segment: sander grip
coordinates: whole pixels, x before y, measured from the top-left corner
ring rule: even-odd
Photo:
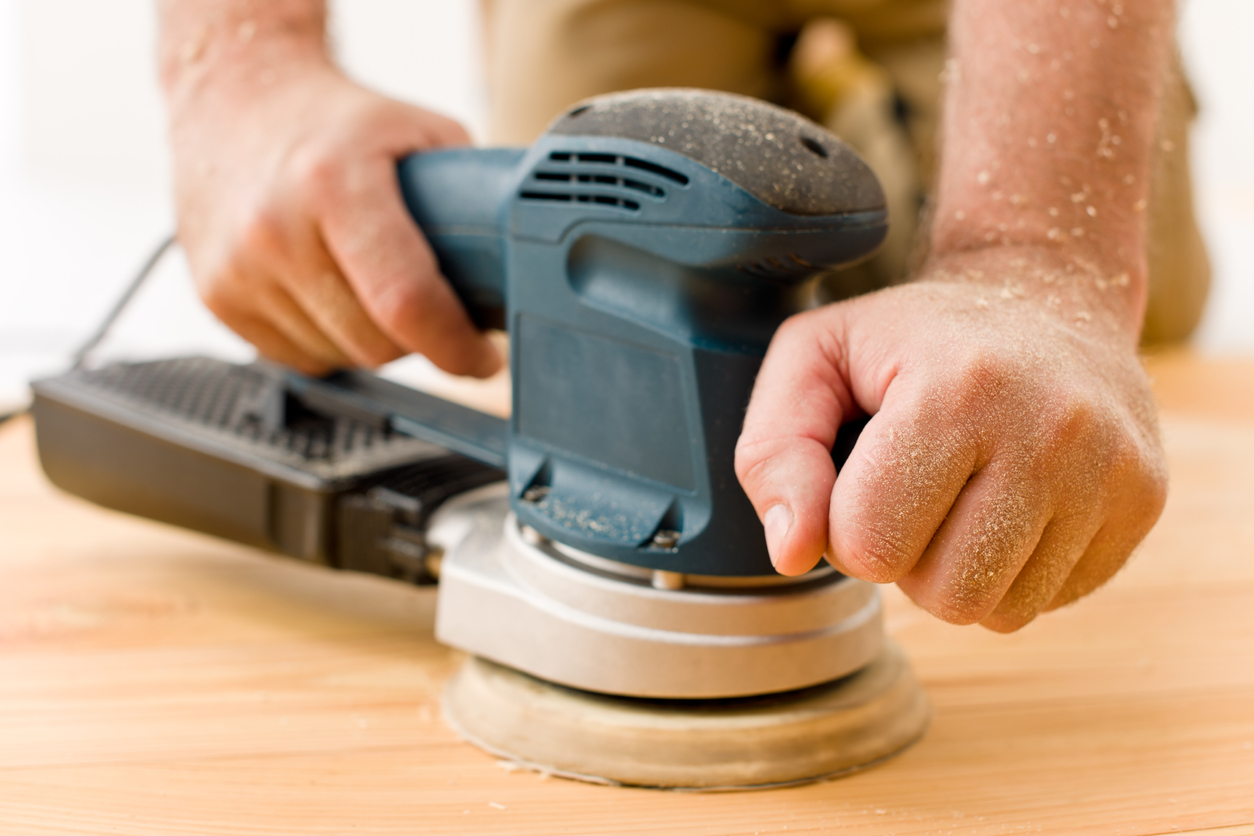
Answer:
[[[398,180],[404,202],[435,253],[442,272],[479,328],[505,328],[505,264],[504,237],[508,199],[513,192],[523,148],[461,148],[412,154],[398,162]]]

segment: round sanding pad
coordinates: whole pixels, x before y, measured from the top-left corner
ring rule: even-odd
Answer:
[[[783,694],[722,700],[662,700],[613,697],[558,686],[473,656],[450,681],[444,699],[446,719],[462,737],[490,753],[538,771],[601,783],[676,789],[753,789],[800,783],[850,772],[873,764],[906,748],[923,734],[930,714],[927,701],[900,648],[888,641],[879,656],[864,669],[834,682]]]

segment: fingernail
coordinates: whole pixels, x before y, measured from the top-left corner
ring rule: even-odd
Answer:
[[[789,507],[784,504],[778,504],[768,509],[763,520],[768,551],[773,565],[777,565],[780,551],[794,520],[793,515]]]

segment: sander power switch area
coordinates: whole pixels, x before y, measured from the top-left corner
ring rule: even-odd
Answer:
[[[454,149],[413,155],[397,164],[401,192],[450,283],[478,324],[508,331],[513,412],[500,419],[354,369],[315,379],[263,363],[240,366],[200,357],[82,368],[33,384],[40,460],[53,483],[99,504],[344,569],[439,585],[437,638],[478,657],[451,684],[446,708],[451,724],[482,747],[564,774],[636,784],[705,787],[779,784],[847,770],[896,752],[921,734],[928,710],[906,663],[884,638],[876,588],[826,569],[787,579],[772,572],[761,526],[733,471],[734,449],[756,373],[777,326],[811,304],[815,279],[872,255],[888,230],[884,195],[872,171],[834,135],[794,113],[756,100],[704,91],[664,89],[588,99],[562,116],[529,148]],[[708,745],[692,749],[703,766],[684,771],[684,756],[669,751],[666,777],[605,739],[614,763],[538,753],[507,738],[498,705],[524,706],[529,694],[587,709],[596,699],[684,714],[695,705],[741,729],[750,715],[790,734],[813,735],[815,687],[830,710],[857,712],[861,746],[833,744],[802,767],[741,774],[712,769]],[[845,427],[832,456],[848,455],[857,428]],[[569,731],[554,727],[542,736],[552,744]],[[780,712],[809,720],[780,724]],[[781,753],[796,748],[777,736]]]

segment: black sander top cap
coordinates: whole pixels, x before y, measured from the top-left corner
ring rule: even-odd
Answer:
[[[792,111],[753,98],[698,89],[660,88],[600,96],[581,103],[554,121],[547,132],[560,135],[609,136],[649,142],[682,154],[735,182],[768,205],[790,214],[812,216],[884,209],[885,197],[876,177],[859,157],[826,129]]]

